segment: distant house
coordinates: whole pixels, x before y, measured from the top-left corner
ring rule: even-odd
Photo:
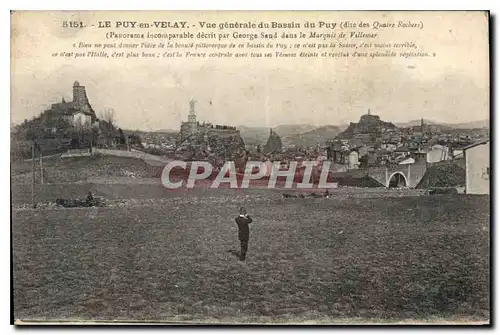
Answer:
[[[368,154],[369,150],[368,146],[364,145],[359,147],[358,146],[357,151],[358,153],[360,158],[366,156]]]
[[[420,149],[417,151],[412,153],[411,156],[416,160],[414,161],[421,162],[427,162],[427,157],[428,151],[424,149],[425,150]]]
[[[465,157],[466,173],[466,182],[465,193],[470,194],[489,194],[490,190],[490,159],[489,155],[490,149],[488,140],[483,141],[472,144],[463,148],[463,152]]]
[[[463,149],[453,149],[453,158],[456,159],[463,158]]]
[[[390,143],[384,143],[381,145],[381,149],[384,149],[388,151],[393,151],[398,147],[394,144]]]
[[[405,155],[405,156],[410,154],[410,149],[408,147],[403,146],[399,147],[395,150],[393,151],[398,154]]]
[[[427,162],[430,163],[434,163],[449,159],[449,149],[447,146],[435,145],[434,145],[431,150],[427,153]]]
[[[89,114],[81,112],[78,112],[74,114],[73,113],[72,122],[75,126],[88,126],[91,124],[92,120],[92,116]]]
[[[348,168],[351,169],[358,169],[359,165],[359,156],[358,152],[357,152],[353,150],[353,151],[350,152],[348,156]]]
[[[401,159],[403,160],[398,161],[399,166],[400,165],[404,165],[413,164],[415,163],[415,159],[414,159],[410,157],[406,158]]]

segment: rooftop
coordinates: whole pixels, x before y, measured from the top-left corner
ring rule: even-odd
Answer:
[[[464,147],[463,147],[458,150],[467,150],[471,148],[475,147],[479,145],[484,145],[488,143],[489,142],[489,138],[488,140],[484,140],[476,142]]]

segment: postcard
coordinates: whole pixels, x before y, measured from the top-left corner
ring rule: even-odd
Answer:
[[[11,18],[11,174],[13,313],[15,324],[219,324],[223,325],[298,324],[345,325],[490,324],[490,98],[489,13],[485,11],[12,11]]]

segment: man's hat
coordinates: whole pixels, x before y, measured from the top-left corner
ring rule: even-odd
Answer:
[[[247,213],[247,212],[245,208],[246,207],[240,207],[239,213],[242,215],[248,214]]]

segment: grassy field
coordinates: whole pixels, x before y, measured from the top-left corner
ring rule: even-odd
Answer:
[[[91,157],[69,157],[65,158],[55,157],[48,158],[43,161],[45,183],[71,183],[83,181],[89,178],[93,178],[97,177],[104,178],[133,176],[140,178],[154,178],[159,179],[161,175],[162,165],[151,165],[140,159],[124,157],[108,156],[103,156],[100,155]],[[23,161],[19,162],[11,163],[11,178],[14,184],[30,184],[32,180],[32,161]],[[36,180],[39,184],[40,178],[39,161],[35,161],[35,170]]]
[[[481,320],[489,320],[489,197],[471,196],[438,196],[360,199],[306,199],[282,200],[277,197],[246,197],[245,205],[254,219],[247,262],[239,262],[233,253],[239,246],[234,218],[241,203],[238,197],[219,202],[208,194],[176,198],[167,206],[158,203],[118,208],[102,208],[13,211],[14,312],[16,319],[100,320],[171,320],[253,322],[355,322],[359,320]]]

